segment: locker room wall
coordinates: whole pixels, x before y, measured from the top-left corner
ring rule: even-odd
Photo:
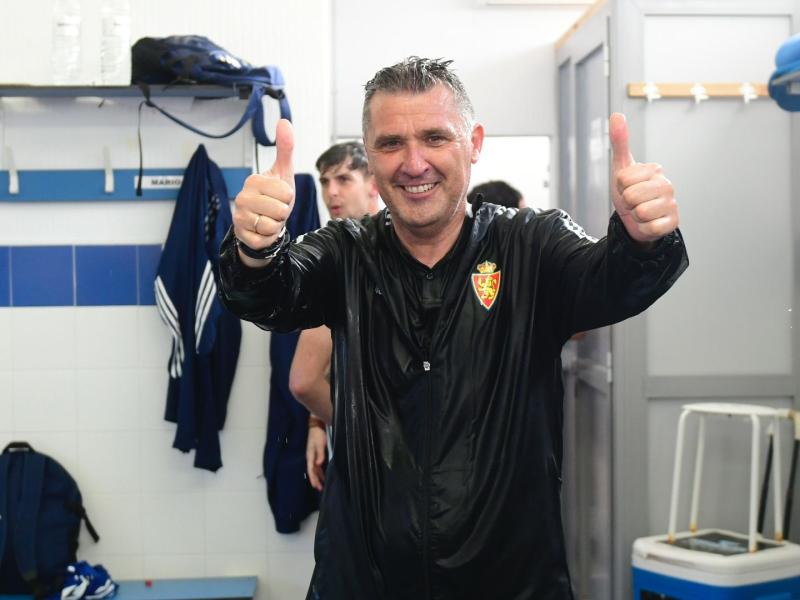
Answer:
[[[647,314],[648,373],[669,384],[687,377],[791,376],[794,359],[792,349],[793,267],[791,116],[769,99],[745,106],[743,102],[710,101],[695,107],[691,102],[655,102],[644,112],[645,139],[644,158],[667,164],[678,191],[691,265],[683,281]],[[773,70],[775,50],[793,32],[790,15],[739,16],[735,15],[651,15],[645,18],[644,81],[766,81]],[[747,429],[729,425],[708,432],[702,522],[741,531],[747,526],[749,455]],[[659,399],[649,407],[650,473],[671,462],[680,405],[695,398]],[[669,478],[650,479],[650,528],[654,533],[664,530],[668,511]],[[746,401],[788,408],[792,406],[792,397],[771,397],[763,391],[757,395],[712,400]],[[682,527],[688,522],[688,479],[681,517]],[[676,48],[666,42],[680,34],[685,41]],[[784,457],[789,453],[788,427],[784,429]],[[690,135],[674,136],[675,131],[694,132]]]
[[[578,17],[585,9],[578,6],[488,6],[479,0],[413,0],[378,3],[367,0],[335,0],[333,13],[334,35],[334,134],[338,137],[360,136],[363,85],[380,68],[397,62],[410,55],[449,58],[470,95],[478,120],[485,125],[488,136],[555,135],[556,125],[553,43]]]
[[[78,557],[105,565],[117,579],[254,574],[259,576],[258,598],[304,598],[313,565],[312,545],[316,515],[306,520],[300,533],[284,537],[276,533],[266,499],[260,459],[265,439],[269,374],[267,334],[245,323],[242,350],[225,428],[221,434],[223,469],[214,474],[192,468],[193,454],[184,455],[171,447],[176,426],[163,421],[170,339],[153,306],[0,308],[0,445],[21,438],[61,461],[79,481],[89,513],[103,540],[96,546],[83,534]],[[296,145],[295,162],[298,172],[312,172],[314,159],[330,138],[330,62],[331,33],[330,3],[325,0],[297,3],[275,1],[220,4],[206,0],[189,4],[176,0],[136,0],[132,5],[132,36],[198,33],[256,64],[278,64],[284,72],[295,120]],[[97,99],[61,100],[4,99],[0,101],[0,145],[13,148],[17,169],[102,168],[102,146],[109,145],[114,168],[137,168],[136,99],[110,100],[99,109]],[[155,245],[164,242],[173,208],[173,202],[0,203],[0,247],[27,245]],[[0,82],[49,84],[50,18],[54,0],[3,3],[0,7],[0,54],[24,59],[0,62]],[[145,166],[184,168],[198,143],[204,143],[212,159],[224,167],[248,166],[252,146],[246,133],[221,141],[203,140],[145,109],[143,124]],[[217,131],[237,120],[244,106],[234,101],[195,102],[176,98],[166,106]],[[83,0],[83,80],[90,85],[99,75],[100,0]],[[261,165],[270,165],[274,151],[263,151]]]
[[[620,590],[630,589],[630,551],[635,537],[666,532],[678,415],[683,404],[696,401],[743,402],[797,408],[797,325],[796,321],[797,277],[796,240],[800,234],[793,198],[797,197],[798,120],[766,98],[745,106],[742,100],[711,99],[696,106],[692,99],[647,101],[626,97],[625,84],[639,81],[766,82],[774,69],[774,53],[800,22],[800,3],[796,0],[679,0],[667,3],[656,0],[612,0],[611,109],[626,112],[631,132],[631,150],[638,160],[661,162],[675,186],[691,265],[674,289],[643,315],[613,328],[615,404],[615,546],[614,577]],[[747,527],[748,433],[732,421],[708,427],[699,526],[720,526],[742,531]],[[693,422],[687,431],[679,529],[686,529],[697,425]],[[769,505],[765,533],[772,534],[772,519]],[[783,456],[788,456],[789,441],[784,434]],[[796,524],[790,539],[799,539]]]

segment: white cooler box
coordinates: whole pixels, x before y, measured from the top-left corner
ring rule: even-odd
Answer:
[[[677,534],[673,544],[667,543],[668,535],[660,535],[636,539],[632,556],[634,600],[800,600],[800,546],[787,542],[780,543],[768,540],[758,540],[758,552],[748,552],[748,536],[717,529],[705,529],[692,534],[688,532]]]

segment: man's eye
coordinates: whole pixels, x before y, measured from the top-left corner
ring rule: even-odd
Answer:
[[[435,145],[444,143],[447,139],[443,136],[439,135],[433,135],[428,137],[428,143],[433,144]]]

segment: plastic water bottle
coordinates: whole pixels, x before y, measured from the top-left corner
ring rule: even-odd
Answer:
[[[130,81],[130,49],[131,45],[130,34],[130,5],[128,0],[103,0],[102,8],[101,43],[101,82],[105,85],[128,85]]]
[[[51,62],[53,83],[57,85],[65,85],[76,84],[80,82],[81,58],[80,54],[81,42],[81,9],[79,0],[56,0],[53,16],[53,29]]]

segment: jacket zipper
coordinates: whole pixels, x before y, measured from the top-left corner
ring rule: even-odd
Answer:
[[[432,384],[430,376],[431,366],[429,360],[424,360],[422,364],[427,383],[427,397],[424,403],[425,429],[424,448],[424,505],[423,528],[423,554],[425,590],[425,598],[430,600],[431,596],[430,537],[430,531],[431,473],[431,448],[432,426],[431,406],[432,400]]]

